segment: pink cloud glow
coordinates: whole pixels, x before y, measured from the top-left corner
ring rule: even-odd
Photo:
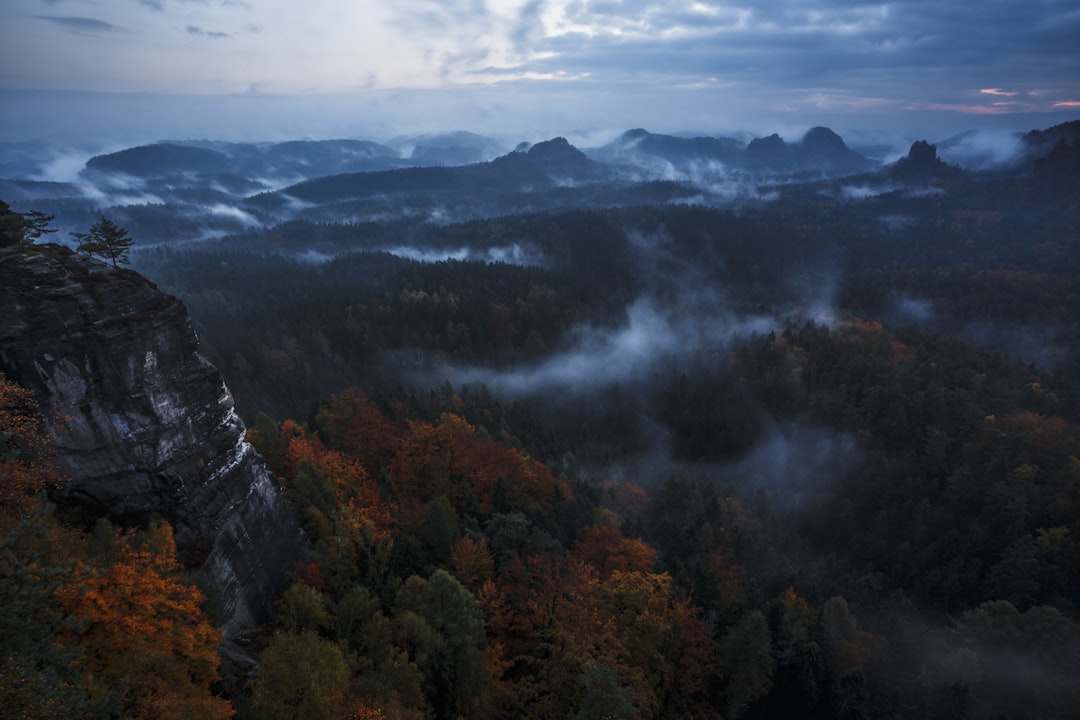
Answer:
[[[1007,114],[1016,103],[997,103],[990,105],[958,104],[940,103],[918,103],[912,106],[912,109],[944,111],[951,111],[965,114],[980,115],[984,115]]]

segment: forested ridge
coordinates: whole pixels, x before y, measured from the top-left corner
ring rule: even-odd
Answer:
[[[732,210],[677,204],[530,212],[444,225],[413,219],[339,225],[298,221],[204,242],[139,250],[136,267],[188,306],[207,356],[220,368],[259,449],[293,504],[314,549],[281,593],[276,621],[245,640],[258,670],[232,655],[215,672],[204,663],[215,609],[176,565],[167,525],[122,531],[31,503],[26,497],[49,479],[45,459],[4,446],[5,474],[32,479],[6,506],[6,547],[21,548],[16,572],[34,574],[39,665],[65,674],[64,708],[156,718],[188,701],[249,718],[1074,718],[1080,703],[1080,547],[1080,248],[1075,185],[1035,173],[977,178],[962,174],[851,196],[851,179],[777,187],[774,200]],[[159,696],[122,658],[104,603],[88,608],[69,588],[123,592],[133,566],[159,584],[137,592],[173,593],[189,680]],[[51,532],[76,550],[59,558],[41,538]],[[153,642],[157,620],[146,619],[130,636]],[[13,408],[28,406],[16,387],[4,387]]]

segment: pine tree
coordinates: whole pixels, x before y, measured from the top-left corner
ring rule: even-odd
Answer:
[[[114,267],[119,263],[129,263],[128,253],[134,241],[125,229],[102,215],[97,223],[91,226],[89,233],[71,233],[79,242],[77,250],[85,252],[91,255],[98,255],[111,261]]]
[[[32,211],[25,213],[17,213],[5,202],[0,199],[0,246],[12,245],[23,242],[32,243],[45,234],[56,232],[56,228],[50,228],[49,223],[53,221],[54,217],[39,211]]]

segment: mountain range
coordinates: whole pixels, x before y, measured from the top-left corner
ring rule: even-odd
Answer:
[[[89,157],[65,182],[48,181],[48,146],[6,147],[0,196],[17,206],[53,214],[62,232],[83,232],[104,211],[129,229],[140,245],[214,238],[295,219],[317,222],[363,222],[394,217],[451,222],[547,209],[679,202],[728,207],[756,205],[772,197],[770,188],[856,177],[870,184],[933,181],[928,175],[948,176],[957,172],[1031,173],[1036,159],[1056,153],[1054,162],[1068,167],[1080,124],[1076,122],[1002,139],[962,133],[933,146],[924,141],[911,147],[917,156],[894,151],[895,163],[885,163],[854,150],[832,129],[817,126],[793,143],[775,134],[743,141],[732,137],[667,135],[634,128],[597,147],[577,148],[561,136],[507,150],[497,140],[465,132],[395,138],[385,143],[362,140],[303,140],[275,143],[237,143],[210,141],[161,142]]]

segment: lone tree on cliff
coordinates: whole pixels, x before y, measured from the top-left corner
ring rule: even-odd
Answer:
[[[129,263],[128,251],[134,242],[125,229],[102,215],[97,223],[91,226],[89,233],[72,233],[73,237],[78,239],[79,243],[76,249],[92,255],[97,255],[111,260],[114,267],[119,263]]]

